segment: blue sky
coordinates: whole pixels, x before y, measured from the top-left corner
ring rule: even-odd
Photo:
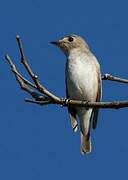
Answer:
[[[78,0],[80,1],[68,0],[63,1],[57,0],[51,1],[31,0],[23,1],[13,0],[9,1],[5,0],[1,0],[0,5],[0,71],[1,91],[0,95],[1,103],[0,114],[1,112],[0,125],[0,180],[6,180],[10,179],[17,180],[30,180],[71,179],[91,179],[89,180],[97,179],[101,180],[114,179],[128,179],[127,169],[128,155],[128,143],[127,139],[128,133],[127,129],[128,125],[128,113],[127,108],[119,110],[101,110],[99,118],[98,128],[92,132],[93,149],[92,153],[86,156],[81,156],[79,146],[80,142],[79,137],[79,133],[73,135],[68,118],[66,108],[62,108],[54,105],[42,107],[35,105],[25,103],[24,100],[28,95],[21,91],[10,71],[8,66],[4,59],[4,54],[8,52],[14,60],[21,72],[28,77],[20,63],[18,50],[15,39],[16,33],[20,34],[24,43],[26,54],[33,69],[40,78],[41,82],[50,90],[59,96],[65,97],[64,69],[65,65],[65,58],[61,51],[49,43],[50,41],[71,33],[76,33],[82,36],[86,39],[92,50],[99,60],[101,66],[102,74],[109,73],[127,78],[128,74],[127,68],[128,66],[128,45],[127,47],[128,38],[127,34],[128,30],[128,20],[127,22],[128,12],[127,10],[128,4],[127,0],[99,0],[95,1],[89,0]],[[103,82],[103,100],[110,100],[127,99],[128,85],[122,84],[111,82]]]

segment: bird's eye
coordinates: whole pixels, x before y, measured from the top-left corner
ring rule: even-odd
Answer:
[[[70,42],[71,42],[75,39],[73,37],[69,37],[68,40]]]

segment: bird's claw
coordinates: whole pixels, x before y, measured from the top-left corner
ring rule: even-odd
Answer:
[[[62,107],[68,104],[69,100],[70,99],[65,98],[61,98],[62,105],[61,103],[61,105]]]

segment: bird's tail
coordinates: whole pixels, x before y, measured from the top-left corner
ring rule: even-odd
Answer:
[[[80,129],[81,133],[80,131],[81,135],[80,133],[81,139],[81,152],[82,154],[86,153],[90,153],[91,151],[91,141],[90,134],[91,120],[90,120],[92,113],[92,109],[84,110],[86,109],[81,109],[78,111],[78,115],[80,119]]]
[[[89,135],[83,135],[81,131],[81,153],[83,154],[92,152],[91,151],[91,141],[90,137],[87,136]]]

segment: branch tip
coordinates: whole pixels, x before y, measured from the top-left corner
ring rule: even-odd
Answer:
[[[8,54],[5,54],[5,59],[8,60],[10,58]]]
[[[35,77],[33,78],[38,79],[38,76],[36,75],[33,76]]]
[[[5,58],[11,67],[14,66],[14,65],[9,55],[7,54],[6,53]]]
[[[19,40],[20,38],[20,36],[18,35],[16,35],[16,39]]]

